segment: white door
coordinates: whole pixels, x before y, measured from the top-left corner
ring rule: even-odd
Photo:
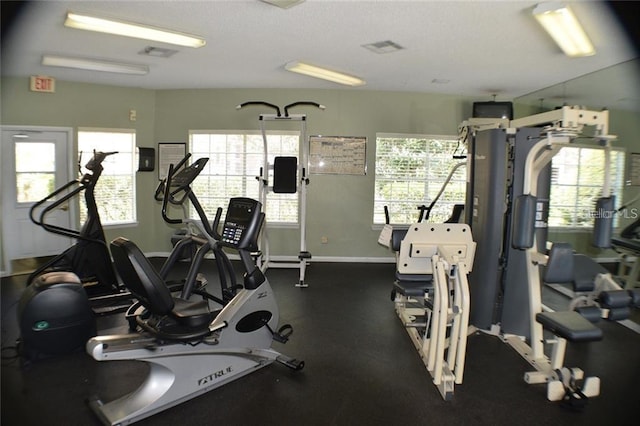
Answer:
[[[4,126],[2,130],[2,212],[2,242],[4,265],[4,272],[11,274],[11,260],[57,254],[74,244],[70,238],[50,233],[35,225],[29,218],[29,212],[32,205],[72,179],[68,158],[72,135],[71,129],[41,128],[28,127],[22,128]],[[54,210],[46,216],[45,222],[70,229],[74,207],[66,204]]]

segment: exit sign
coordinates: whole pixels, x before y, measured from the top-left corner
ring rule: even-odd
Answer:
[[[35,92],[39,92],[54,93],[55,91],[55,80],[53,77],[41,76],[31,76],[30,81],[30,90]]]

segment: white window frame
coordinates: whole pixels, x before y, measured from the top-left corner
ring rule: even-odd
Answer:
[[[593,217],[596,201],[602,194],[600,183],[587,183],[581,184],[580,173],[584,170],[584,166],[580,159],[580,151],[585,149],[602,151],[604,160],[604,147],[582,144],[573,144],[562,148],[562,150],[571,149],[578,150],[576,178],[576,182],[568,183],[557,182],[558,176],[552,175],[560,173],[559,169],[564,165],[558,165],[559,154],[555,155],[551,162],[552,172],[549,206],[549,229],[557,231],[590,231],[593,225]],[[621,155],[618,159],[618,164],[612,164],[611,171],[611,190],[618,206],[621,202],[624,186],[624,172],[626,157],[626,150],[621,147],[612,147],[611,152]],[[554,200],[554,192],[563,187],[575,188],[575,197],[571,204],[560,204],[558,200]],[[568,212],[571,216],[569,224],[555,224],[551,213],[560,211]],[[585,202],[584,198],[580,196],[580,188],[592,188],[597,195]],[[617,226],[619,215],[614,215],[614,227]],[[616,161],[613,154],[610,161]]]
[[[260,183],[258,177],[264,163],[263,149],[264,145],[261,132],[254,130],[189,130],[189,150],[194,160],[205,156],[210,159],[207,165],[194,182],[194,189],[207,215],[211,217],[219,206],[225,208],[230,197],[243,196],[259,200]],[[270,191],[267,193],[266,222],[270,228],[293,228],[299,226],[300,208],[298,194],[276,194]],[[300,131],[267,130],[269,164],[273,165],[274,156],[294,156],[300,159]],[[240,137],[244,139],[243,147],[247,147],[246,138],[252,138],[257,151],[231,152],[227,152],[227,149],[211,149],[207,152],[194,148],[194,139],[196,135],[203,136],[218,137],[222,136],[231,137]],[[211,185],[209,179],[226,179],[231,178],[235,181],[242,177],[242,190],[227,190],[216,196],[211,196],[206,193]],[[216,167],[216,162],[220,162],[220,157],[242,155],[244,169],[241,175],[223,173],[219,172],[222,167]],[[283,150],[282,146],[274,146],[271,138],[275,136],[294,136],[297,142],[292,150]],[[274,217],[275,212],[287,204],[295,211],[295,216],[288,220],[282,220]],[[258,162],[250,166],[246,160],[248,154],[260,158]],[[269,172],[269,186],[273,185],[272,168]],[[191,211],[189,216],[196,217],[195,211]]]
[[[457,135],[435,135],[376,133],[375,173],[373,215],[373,229],[380,227],[385,223],[384,206],[388,205],[390,212],[390,222],[396,224],[408,224],[417,222],[419,214],[418,205],[428,205],[440,190],[453,166],[465,160],[454,159],[452,155],[463,155],[462,146]],[[448,145],[446,150],[442,152],[431,152],[427,149],[419,153],[414,160],[426,162],[421,172],[413,176],[381,175],[380,152],[380,139],[424,140],[425,146],[434,141],[441,141]],[[466,167],[461,167],[454,175],[450,183],[431,213],[429,221],[446,220],[450,215],[454,204],[465,204],[466,192]],[[385,197],[379,193],[379,185],[384,183],[399,184],[398,190],[391,189],[391,196]],[[461,200],[452,196],[456,187],[464,191]],[[409,192],[410,185],[416,196],[412,198],[403,197],[402,192]],[[437,167],[438,162],[445,163],[446,167]],[[437,175],[433,174],[437,169],[441,169]]]
[[[90,128],[81,127],[77,132],[77,148],[76,153],[78,157],[82,151],[80,162],[82,174],[87,171],[84,167],[93,155],[93,150],[105,152],[116,151],[119,153],[105,157],[103,164],[104,169],[95,189],[96,202],[102,225],[106,228],[113,227],[120,227],[130,225],[137,225],[137,207],[136,184],[137,161],[136,146],[136,129]],[[125,176],[131,181],[129,202],[131,202],[131,216],[121,220],[109,220],[109,201],[115,204],[122,203],[123,199],[110,199],[115,194],[104,191],[104,180],[110,176]],[[82,140],[84,133],[126,134],[131,137],[131,144],[125,148],[107,144],[109,142],[94,144]],[[84,205],[84,200],[81,199],[79,215],[81,222],[86,214],[86,209]]]

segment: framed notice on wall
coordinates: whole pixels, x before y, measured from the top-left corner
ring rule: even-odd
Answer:
[[[186,155],[186,143],[158,143],[158,176],[159,180],[166,178],[170,164],[178,164]]]
[[[309,147],[310,174],[330,174],[353,175],[366,175],[366,137],[326,136],[311,136],[309,140],[310,148]]]

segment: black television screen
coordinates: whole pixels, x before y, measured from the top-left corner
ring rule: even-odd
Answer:
[[[488,101],[486,102],[473,102],[473,108],[472,117],[477,118],[505,118],[511,120],[513,119],[513,107],[512,102],[504,102]]]

